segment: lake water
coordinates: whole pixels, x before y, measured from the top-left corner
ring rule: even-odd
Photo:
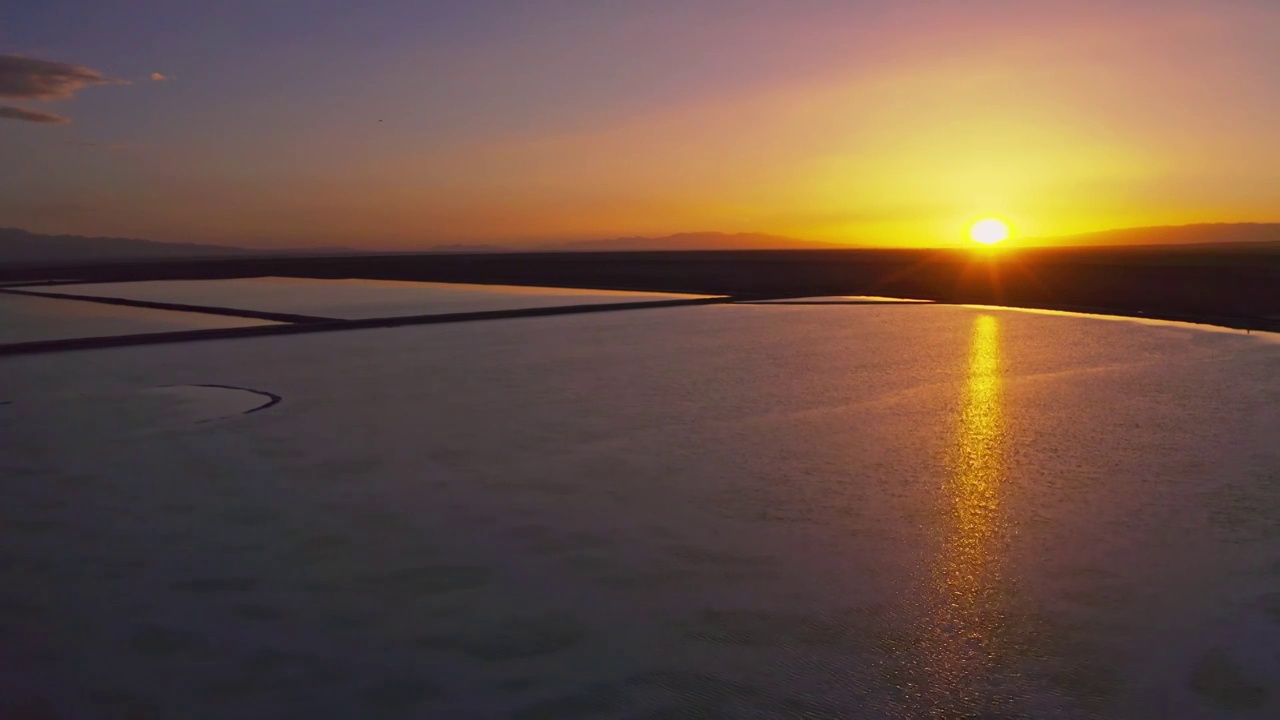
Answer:
[[[269,321],[205,314],[126,307],[7,294],[0,294],[0,344],[78,338],[252,326],[278,324]]]
[[[702,297],[697,295],[561,288],[390,281],[356,279],[334,280],[300,278],[263,277],[214,280],[153,281],[59,285],[48,288],[28,288],[32,293],[41,291],[189,305],[309,315],[340,319],[359,319],[441,313],[472,312],[587,304],[601,304]]]
[[[0,359],[0,521],[5,538],[0,593],[10,684],[56,700],[68,712],[195,718],[363,717],[446,718],[855,717],[1219,718],[1276,716],[1280,699],[1280,344],[1255,336],[1183,326],[933,305],[738,306],[654,310],[118,349]],[[226,414],[259,407],[251,392],[276,394],[281,402],[249,414]],[[160,390],[218,384],[230,392]]]

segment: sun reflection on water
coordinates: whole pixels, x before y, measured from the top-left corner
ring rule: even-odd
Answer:
[[[946,487],[946,495],[954,505],[952,536],[944,562],[941,581],[952,601],[952,605],[972,616],[980,608],[984,587],[996,569],[990,545],[1000,526],[999,486],[1003,477],[1004,426],[1002,409],[998,325],[995,316],[983,315],[976,320],[972,339],[967,379],[951,471]]]
[[[1005,428],[1002,397],[999,328],[997,317],[986,315],[976,318],[971,341],[965,383],[943,496],[945,507],[942,548],[932,578],[935,601],[923,638],[924,663],[928,676],[923,700],[933,715],[950,717],[957,713],[1001,711],[1008,708],[999,689],[991,686],[1001,655],[999,641],[1005,624],[1000,599],[1002,546],[1005,522],[1001,507],[1001,487],[1005,472]]]

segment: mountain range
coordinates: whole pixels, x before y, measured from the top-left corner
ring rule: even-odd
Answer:
[[[1280,243],[1280,223],[1213,223],[1186,225],[1124,228],[1053,238],[1018,239],[1018,245],[1030,246],[1157,246],[1161,245],[1186,246],[1228,244],[1246,244],[1251,245]]]
[[[236,257],[259,255],[352,253],[356,251],[344,248],[330,248],[266,249],[204,244],[163,242],[134,238],[42,234],[14,228],[0,228],[0,263],[36,264],[162,259]]]
[[[690,232],[658,237],[635,236],[603,239],[580,240],[539,246],[538,250],[591,252],[602,251],[754,250],[775,249],[838,249],[850,247],[844,244],[814,241],[782,236],[759,233]]]
[[[352,248],[326,247],[287,249],[261,249],[216,245],[162,242],[132,238],[40,234],[13,228],[0,228],[0,263],[21,264],[58,264],[62,263],[190,258],[211,258],[262,255],[333,255],[363,252]],[[658,237],[637,236],[501,246],[490,244],[456,244],[428,246],[414,252],[444,252],[455,253],[544,251],[555,252],[798,249],[840,249],[852,246],[759,233],[691,232]],[[1018,246],[1123,246],[1239,244],[1280,246],[1280,224],[1232,223],[1119,229],[1066,237],[1020,239]]]

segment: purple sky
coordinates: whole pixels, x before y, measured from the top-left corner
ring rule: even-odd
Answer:
[[[953,3],[876,0],[556,2],[69,2],[17,0],[0,6],[0,224],[42,231],[271,245],[339,244],[394,248],[445,242],[501,242],[708,230],[757,231],[848,242],[935,245],[961,240],[966,223],[989,214],[1009,220],[1021,235],[1053,235],[1122,226],[1217,221],[1280,221],[1280,4],[1272,0],[970,1]]]

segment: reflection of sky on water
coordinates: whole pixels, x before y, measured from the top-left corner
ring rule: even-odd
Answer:
[[[1280,474],[1280,388],[1276,347],[1241,335],[997,310],[883,305],[856,307],[714,307],[137,348],[5,359],[0,391],[0,474],[5,476],[0,603],[15,621],[0,625],[0,654],[25,647],[48,662],[20,665],[71,703],[63,717],[119,716],[124,703],[159,717],[305,715],[309,717],[942,717],[1135,718],[1272,717],[1280,702]],[[273,391],[285,400],[267,411],[203,422],[155,384],[216,384]]]
[[[7,294],[0,296],[0,344],[31,342],[86,337],[94,337],[254,326],[277,324],[269,321],[248,318],[111,305]]]
[[[665,293],[513,286],[350,279],[328,279],[260,277],[256,278],[99,283],[59,286],[49,289],[58,293],[266,312],[293,313],[345,319],[360,319],[404,316],[433,313],[486,311],[573,305],[663,300],[700,296]]]

